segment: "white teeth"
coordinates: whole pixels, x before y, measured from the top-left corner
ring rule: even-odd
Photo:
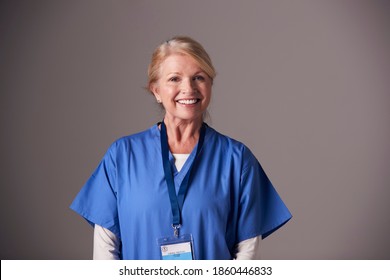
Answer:
[[[194,104],[198,102],[198,99],[189,99],[191,100],[186,99],[184,100],[178,100],[177,102],[181,104],[187,104],[185,105]]]

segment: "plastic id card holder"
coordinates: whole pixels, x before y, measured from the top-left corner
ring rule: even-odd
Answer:
[[[194,260],[193,241],[191,234],[184,234],[177,237],[176,236],[159,238],[157,241],[160,249],[161,255],[162,260]]]

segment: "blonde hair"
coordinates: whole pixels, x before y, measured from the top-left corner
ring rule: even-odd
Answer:
[[[159,78],[159,72],[161,63],[170,55],[176,53],[188,55],[194,59],[198,62],[200,67],[210,78],[212,82],[216,75],[216,72],[209,56],[201,44],[189,37],[183,36],[176,36],[159,45],[152,54],[152,58],[148,68],[148,81],[147,88],[151,93],[151,86],[156,83]]]

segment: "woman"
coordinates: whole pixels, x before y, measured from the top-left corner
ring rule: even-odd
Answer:
[[[259,241],[283,225],[291,218],[291,214],[280,198],[255,157],[245,145],[219,133],[204,123],[203,118],[210,102],[215,71],[209,56],[199,43],[188,37],[175,37],[161,44],[154,52],[148,71],[149,79],[148,88],[165,111],[164,120],[145,131],[119,139],[112,144],[100,164],[70,207],[94,225],[94,259],[259,259]]]

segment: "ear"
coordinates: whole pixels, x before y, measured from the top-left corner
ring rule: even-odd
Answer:
[[[150,91],[152,92],[156,99],[158,103],[161,103],[161,98],[159,93],[159,89],[156,83],[152,84],[150,87]]]

